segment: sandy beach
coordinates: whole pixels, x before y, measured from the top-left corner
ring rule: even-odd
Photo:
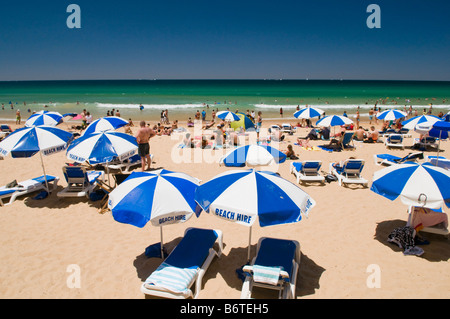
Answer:
[[[450,298],[450,241],[443,236],[425,234],[431,243],[422,247],[425,252],[421,257],[404,255],[399,247],[387,242],[387,236],[394,228],[405,225],[407,218],[407,207],[400,200],[392,202],[366,188],[358,186],[340,187],[337,182],[323,184],[300,185],[317,203],[307,218],[294,224],[264,227],[254,224],[252,238],[252,258],[255,254],[257,241],[261,236],[298,240],[302,253],[296,293],[299,299],[369,298],[381,299],[418,298]],[[159,229],[148,225],[142,229],[114,221],[110,211],[99,215],[99,203],[83,198],[58,198],[55,192],[43,200],[35,200],[30,196],[20,197],[11,205],[0,208],[0,298],[91,299],[145,299],[140,290],[141,283],[162,263],[159,258],[147,258],[144,253],[146,247],[160,241]],[[242,283],[235,274],[235,270],[247,261],[248,229],[203,212],[199,218],[194,216],[186,223],[164,227],[164,243],[169,252],[176,246],[187,227],[214,228],[224,231],[224,254],[212,263],[205,276],[199,299],[234,299],[240,297]],[[353,157],[367,161],[362,174],[371,184],[373,173],[382,168],[374,163],[373,154],[388,153],[401,156],[409,154],[416,133],[404,140],[405,150],[387,150],[383,143],[369,144],[354,141],[355,149],[335,152],[305,150],[295,144],[297,137],[307,135],[309,128],[298,128],[293,136],[287,135],[278,147],[284,151],[290,143],[301,160],[323,160],[322,170],[328,171],[328,164]],[[205,182],[219,173],[232,168],[220,167],[215,158],[204,159],[199,163],[173,160],[182,136],[156,136],[151,141],[151,152],[154,156],[152,167],[184,172]],[[43,175],[39,156],[25,159],[14,159],[7,155],[0,163],[1,169],[0,184],[5,185],[14,180],[21,181]],[[64,151],[44,158],[46,173],[61,177],[57,192],[67,185],[61,169],[68,161]],[[278,174],[296,184],[295,176],[289,172],[291,159],[277,167]],[[367,283],[372,273],[372,264],[380,270],[380,287],[371,288]],[[80,287],[70,287],[69,280],[74,268],[80,271]],[[446,141],[440,144],[444,157],[450,150],[450,143]],[[275,121],[264,121],[264,128],[276,123],[292,122],[280,118]],[[277,297],[272,293],[262,292],[261,298]],[[325,141],[310,141],[313,146],[325,144]],[[368,122],[362,122],[363,127],[369,128]],[[434,151],[424,155],[437,155]]]

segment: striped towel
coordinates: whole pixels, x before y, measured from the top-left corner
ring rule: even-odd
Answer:
[[[189,285],[198,272],[198,267],[192,268],[182,268],[174,267],[164,261],[147,279],[144,283],[150,285],[155,285],[176,293],[185,293],[189,289]]]
[[[281,268],[282,267],[268,267],[256,265],[254,265],[253,268],[253,277],[255,282],[264,283],[273,285],[277,285],[279,279]]]

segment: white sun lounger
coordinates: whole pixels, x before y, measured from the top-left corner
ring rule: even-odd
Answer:
[[[399,148],[403,149],[404,148],[403,141],[403,135],[401,134],[391,134],[387,136],[385,140],[385,146],[388,148]]]
[[[343,163],[342,167],[330,163],[329,172],[337,177],[340,186],[348,184],[360,184],[366,187],[368,186],[368,181],[361,176],[361,173],[365,163],[365,161],[361,159],[348,159]]]
[[[104,172],[100,171],[87,171],[85,167],[79,166],[68,166],[63,168],[64,176],[67,182],[68,186],[60,192],[56,193],[58,197],[88,197],[90,193],[94,190],[97,185],[97,181],[99,178],[104,176]]]
[[[325,178],[320,175],[319,171],[321,167],[322,163],[321,161],[305,161],[301,162],[291,162],[290,169],[291,174],[295,175],[297,179],[297,183],[304,182],[318,182],[325,183]]]
[[[448,238],[450,234],[450,232],[448,228],[446,228],[435,225],[435,226],[424,227],[419,231],[422,232],[431,233],[445,236]],[[413,214],[419,213],[414,211],[414,206],[410,206],[408,209],[408,215],[407,226],[412,226]],[[443,211],[442,214],[446,214]]]
[[[294,299],[296,296],[296,284],[301,255],[300,250],[300,244],[296,241],[263,237],[259,241],[257,247],[257,256],[252,260],[251,264],[243,267],[246,278],[243,284],[241,294],[241,299],[250,299],[252,296],[253,288],[256,287],[279,290],[279,299]]]
[[[42,190],[46,190],[46,184],[44,175],[36,178],[27,180],[19,183],[16,187],[8,188],[5,186],[0,187],[0,206],[13,204],[17,197],[28,194],[38,191]],[[52,184],[52,188],[48,190],[53,192],[56,188],[60,177],[50,176],[52,175],[46,175],[47,181],[50,184]],[[9,202],[5,204],[3,203],[3,199],[7,199],[5,198],[10,198]]]
[[[399,157],[394,155],[388,154],[376,154],[373,156],[374,160],[374,163],[379,166],[384,165],[389,165],[400,164],[409,161],[413,161],[417,162],[418,159],[423,159],[424,157],[423,152],[416,152],[412,153],[409,153],[407,156],[403,157]]]
[[[197,298],[201,288],[203,276],[211,263],[216,256],[220,257],[223,250],[223,233],[219,230],[192,228],[188,228],[186,231],[182,240],[169,255],[165,261],[147,278],[141,287],[141,291],[145,294],[164,298],[177,299]],[[218,241],[219,251],[216,251],[213,247],[216,241]],[[190,288],[195,283],[195,294]]]
[[[434,165],[450,170],[450,159],[448,159],[445,157],[439,156],[439,158],[436,156],[427,156],[427,161]]]
[[[114,162],[110,164],[107,165],[108,170],[120,170],[121,173],[129,172],[132,167],[139,166],[141,165],[141,158],[138,154],[134,156],[121,162]],[[153,161],[153,154],[150,154],[150,161]]]

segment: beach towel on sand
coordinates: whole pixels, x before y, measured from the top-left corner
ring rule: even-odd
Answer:
[[[422,248],[415,246],[414,238],[415,232],[414,228],[407,226],[403,227],[395,228],[388,236],[388,242],[397,244],[400,248],[404,249],[404,255],[414,255],[421,256],[424,252]]]

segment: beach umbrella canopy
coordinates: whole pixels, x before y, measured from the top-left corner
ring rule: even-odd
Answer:
[[[439,117],[431,115],[420,115],[422,116],[417,116],[405,121],[401,123],[404,128],[413,130],[417,125],[421,124],[422,125],[427,124],[431,126],[437,122],[443,120],[439,118]]]
[[[123,182],[110,193],[108,205],[112,212],[114,219],[119,222],[133,225],[142,228],[150,221],[153,226],[161,226],[178,223],[182,223],[190,219],[194,213],[200,213],[201,209],[194,200],[194,195],[199,183],[197,179],[183,173],[170,171],[162,169],[150,172],[134,172]]]
[[[377,115],[376,117],[381,120],[392,121],[390,120],[395,120],[406,117],[407,115],[405,112],[393,109],[391,110],[386,110],[378,114]]]
[[[136,138],[128,134],[111,131],[104,132],[101,132],[86,134],[75,140],[69,147],[66,154],[68,159],[81,163],[87,161],[91,164],[101,164],[108,163],[115,159],[124,160],[131,157],[137,153],[138,147]]]
[[[429,133],[430,136],[437,137],[439,138],[439,142],[437,150],[437,152],[436,164],[437,166],[440,159],[439,157],[440,145],[441,139],[447,139],[450,129],[450,122],[442,121],[437,121],[432,127],[432,128]]]
[[[198,187],[195,196],[195,200],[205,211],[225,220],[250,227],[258,220],[261,227],[299,222],[302,218],[302,215],[307,216],[309,212],[315,205],[315,201],[305,192],[296,185],[286,180],[274,172],[252,170],[231,170],[218,175],[209,181]]]
[[[324,112],[323,110],[317,108],[311,107],[306,107],[294,113],[294,117],[304,119],[310,119],[312,118],[321,116]]]
[[[106,117],[98,119],[92,122],[86,129],[83,134],[83,135],[92,133],[99,132],[113,131],[128,124],[128,123],[129,122],[122,118],[114,116],[110,116],[112,117]]]
[[[19,129],[13,132],[0,143],[0,155],[5,156],[10,155],[14,158],[28,158],[40,152],[40,157],[45,179],[46,177],[45,169],[43,161],[42,154],[46,156],[65,150],[68,144],[74,136],[70,133],[55,127],[49,126],[34,126]],[[48,192],[48,184],[46,179],[46,187]]]
[[[30,157],[40,152],[44,155],[49,155],[66,149],[68,143],[73,137],[72,133],[50,126],[36,126],[34,127],[27,127],[19,129],[8,135],[0,144],[0,155],[5,156],[9,154],[14,158],[19,158]]]
[[[237,114],[230,111],[221,111],[216,114],[216,117],[225,121],[231,122],[235,121],[239,121],[241,119]]]
[[[353,123],[353,121],[347,117],[338,115],[331,115],[323,118],[316,122],[316,125],[319,126],[323,127],[338,126],[348,125]]]
[[[419,164],[412,162],[405,163],[391,166],[378,171],[374,173],[371,189],[372,191],[393,201],[400,197],[402,202],[407,205],[423,206],[433,209],[438,209],[443,207],[444,205],[450,208],[450,171],[440,167],[435,166],[430,163]]]
[[[450,123],[445,121],[438,121],[434,123],[432,127],[437,130],[444,131],[450,131]]]
[[[29,117],[25,124],[26,127],[41,126],[57,126],[63,118],[63,117],[60,113],[56,112],[44,111],[39,111]]]
[[[134,172],[123,182],[112,191],[109,195],[108,207],[111,209],[114,220],[118,222],[132,225],[142,228],[149,222],[154,226],[161,226],[161,256],[163,256],[163,251],[162,226],[178,223],[183,223],[190,219],[194,213],[200,215],[201,209],[195,201],[194,196],[199,183],[197,179],[183,173],[169,171],[164,169],[151,172]]]
[[[264,166],[269,165],[275,163],[283,163],[286,159],[286,155],[277,149],[273,147],[264,145],[256,145],[252,144],[239,147],[229,152],[221,159],[219,164],[222,165],[223,164],[228,167],[243,167],[247,165],[250,166]]]
[[[247,130],[255,127],[254,124],[244,113],[238,112],[239,113],[235,113],[240,119],[241,120],[231,122],[229,126],[235,130],[237,130],[241,128],[241,127],[245,130]]]

